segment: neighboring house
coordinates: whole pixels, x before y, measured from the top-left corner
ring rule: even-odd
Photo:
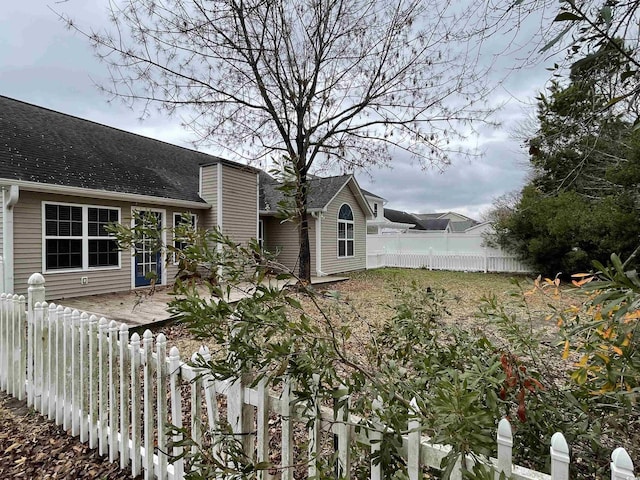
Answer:
[[[373,214],[354,176],[350,175],[329,177],[313,177],[309,180],[308,211],[309,238],[311,255],[311,276],[321,276],[366,268],[366,223]],[[278,189],[279,182],[264,172],[260,172],[260,220],[263,244],[268,251],[279,252],[278,260],[290,267],[298,267],[299,245],[297,227],[292,221],[283,221],[278,215],[278,203],[284,200],[284,193]]]
[[[395,222],[385,217],[386,208],[384,210],[384,204],[386,204],[387,200],[363,189],[362,191],[373,213],[373,218],[367,221],[367,234],[377,234],[385,232],[400,232],[414,227],[414,223],[409,223]]]
[[[265,245],[282,247],[282,262],[293,269],[297,259],[289,246],[297,243],[297,233],[292,224],[281,224],[272,218],[272,211],[261,211],[260,170],[216,157],[0,96],[0,186],[2,194],[0,244],[4,264],[3,291],[26,293],[28,277],[34,272],[42,272],[46,279],[48,296],[52,299],[128,290],[149,285],[148,272],[155,272],[159,284],[170,284],[178,269],[171,260],[144,250],[135,255],[115,249],[115,241],[103,229],[111,221],[131,226],[136,210],[157,218],[165,242],[174,242],[163,227],[174,227],[186,214],[201,228],[218,227],[241,244],[257,236]],[[322,251],[315,274],[336,273],[366,267],[366,219],[371,213],[353,177],[345,176],[343,182],[331,182],[333,195],[329,199],[320,194],[318,205],[312,212],[322,223],[311,223],[322,232],[315,239],[317,251]],[[351,219],[346,211],[339,212],[343,205],[351,207]]]
[[[398,210],[383,208],[384,221],[378,222],[381,227],[377,232],[370,231],[370,233],[379,233],[426,232],[459,233],[463,233],[469,229],[478,225],[479,222],[460,214],[454,212],[440,213],[416,214]],[[403,227],[389,227],[386,225],[400,225]]]
[[[424,222],[428,222],[434,220],[449,220],[449,231],[459,233],[464,232],[468,229],[478,225],[480,222],[461,214],[454,212],[447,212],[443,213],[415,214],[417,218]],[[437,228],[433,229],[437,231]]]

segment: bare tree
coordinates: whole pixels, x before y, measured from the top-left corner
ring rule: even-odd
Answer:
[[[185,125],[197,134],[197,143],[222,146],[240,157],[251,160],[268,158],[285,162],[296,177],[295,210],[299,228],[301,278],[310,280],[310,255],[307,218],[307,178],[313,165],[330,165],[345,171],[388,162],[397,149],[411,153],[422,166],[448,164],[456,135],[468,129],[471,121],[484,121],[489,112],[485,102],[488,61],[484,70],[477,68],[481,38],[473,35],[487,33],[472,25],[483,2],[471,2],[466,6],[437,0],[115,0],[110,3],[111,28],[107,31],[96,31],[79,26],[62,14],[68,26],[87,36],[101,58],[110,68],[112,82],[102,87],[111,94],[132,102],[142,102],[143,116],[154,103],[170,112],[178,111],[186,118]]]

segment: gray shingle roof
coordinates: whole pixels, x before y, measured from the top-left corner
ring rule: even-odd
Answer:
[[[452,221],[450,224],[453,232],[463,232],[469,228],[470,228],[479,224],[481,222],[471,219],[463,221]]]
[[[415,216],[422,220],[437,219],[446,213],[425,213],[423,214],[415,214]]]
[[[378,195],[366,190],[361,188],[361,191],[363,195],[378,198],[383,200],[387,200],[385,198]]]
[[[134,194],[189,201],[202,202],[198,194],[200,165],[222,162],[242,168],[250,168],[203,153],[173,145],[9,98],[0,95],[0,178]]]
[[[342,176],[324,177],[313,177],[309,180],[308,209],[311,210],[324,208],[334,197],[347,182],[351,177],[351,175],[340,175]],[[279,182],[268,174],[261,170],[260,174],[260,211],[277,211],[279,202],[284,198],[283,192],[277,189]]]
[[[413,214],[406,212],[392,209],[384,208],[384,217],[388,220],[392,222],[399,223],[412,224],[414,225],[413,229],[418,230],[424,230],[417,217]]]
[[[450,223],[450,219],[436,219],[430,218],[426,219],[418,220],[419,225],[425,230],[436,231],[444,231]]]

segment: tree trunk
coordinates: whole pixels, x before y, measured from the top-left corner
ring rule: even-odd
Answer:
[[[296,193],[296,210],[299,216],[298,222],[299,244],[299,276],[302,281],[308,284],[311,282],[311,261],[309,235],[309,230],[307,210],[307,180],[306,173],[301,172],[299,179],[299,184]]]

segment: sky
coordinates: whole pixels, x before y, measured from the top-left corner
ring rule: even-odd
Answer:
[[[6,2],[0,10],[0,94],[72,115],[190,148],[191,135],[179,125],[179,120],[155,114],[141,121],[138,112],[102,94],[95,85],[107,81],[107,69],[95,56],[87,40],[76,33],[67,30],[52,9],[68,13],[80,24],[98,26],[106,20],[106,0],[23,0],[19,2]],[[479,150],[482,155],[471,158],[452,158],[451,164],[445,169],[424,169],[399,155],[391,163],[391,168],[374,169],[356,174],[361,187],[386,199],[388,208],[423,213],[454,211],[478,219],[490,208],[494,198],[524,186],[527,173],[527,156],[519,141],[513,138],[513,129],[533,112],[534,98],[544,87],[549,78],[549,61],[543,61],[532,67],[513,69],[520,62],[515,58],[503,57],[491,69],[496,80],[501,82],[490,99],[492,105],[503,105],[493,117],[499,126],[479,126],[475,135],[470,134],[464,143]],[[511,35],[491,39],[494,44],[511,41]]]

